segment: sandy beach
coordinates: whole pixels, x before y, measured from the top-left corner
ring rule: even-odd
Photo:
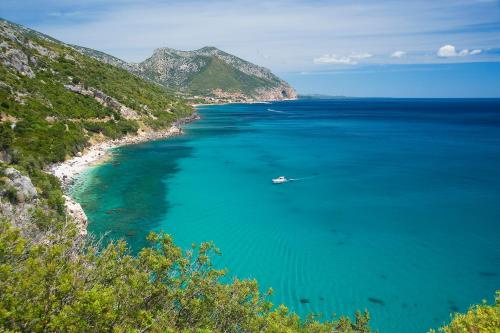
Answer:
[[[86,149],[77,156],[63,162],[51,165],[47,170],[47,171],[55,176],[61,181],[63,189],[66,192],[77,176],[87,169],[89,167],[105,161],[112,156],[110,149],[126,145],[142,143],[153,140],[158,140],[182,134],[182,130],[178,126],[174,125],[167,129],[162,131],[156,131],[140,132],[136,135],[130,136],[126,136],[120,139],[104,141],[93,145]]]

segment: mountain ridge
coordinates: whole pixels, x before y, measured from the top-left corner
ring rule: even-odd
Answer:
[[[150,57],[141,62],[127,62],[103,52],[79,46],[72,45],[76,50],[106,63],[125,69],[138,76],[159,84],[189,99],[200,98],[210,102],[221,102],[242,101],[246,102],[269,100],[297,99],[297,93],[289,84],[274,74],[267,68],[257,65],[212,46],[207,46],[191,51],[179,50],[168,47],[156,48]]]

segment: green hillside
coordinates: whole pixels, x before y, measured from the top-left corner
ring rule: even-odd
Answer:
[[[2,121],[3,145],[14,157],[21,160],[28,155],[42,165],[60,161],[82,149],[94,134],[101,133],[106,137],[115,138],[134,132],[140,127],[162,128],[167,126],[177,119],[190,115],[193,110],[182,100],[166,93],[165,88],[143,80],[125,70],[100,62],[90,57],[83,55],[65,44],[48,39],[32,31],[22,29],[5,21],[0,21],[0,49],[2,53],[0,64],[0,92]],[[91,96],[86,96],[69,90],[66,85],[99,91],[131,109],[136,116],[126,117],[110,105],[104,105]],[[25,67],[16,68],[20,63]]]
[[[247,95],[251,95],[257,88],[267,88],[272,87],[272,83],[261,78],[246,74],[236,68],[229,65],[220,59],[214,56],[207,58],[207,64],[200,71],[193,74],[188,80],[189,89],[196,94],[209,94],[215,89],[221,89],[224,91],[232,93],[241,92]]]

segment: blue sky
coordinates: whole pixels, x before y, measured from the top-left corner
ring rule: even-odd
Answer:
[[[1,0],[0,5],[0,16],[53,36],[63,41],[101,50],[128,61],[142,61],[150,55],[155,48],[165,46],[188,50],[210,45],[215,46],[272,70],[291,82],[302,93],[315,93],[356,96],[423,97],[500,97],[500,4],[498,0],[351,1],[301,0],[253,1],[241,0],[225,1],[95,0],[78,1],[74,0]]]

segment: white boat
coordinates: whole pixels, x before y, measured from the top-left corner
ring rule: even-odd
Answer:
[[[274,184],[278,184],[287,182],[288,180],[287,178],[283,176],[279,176],[278,178],[272,179],[272,181]]]

